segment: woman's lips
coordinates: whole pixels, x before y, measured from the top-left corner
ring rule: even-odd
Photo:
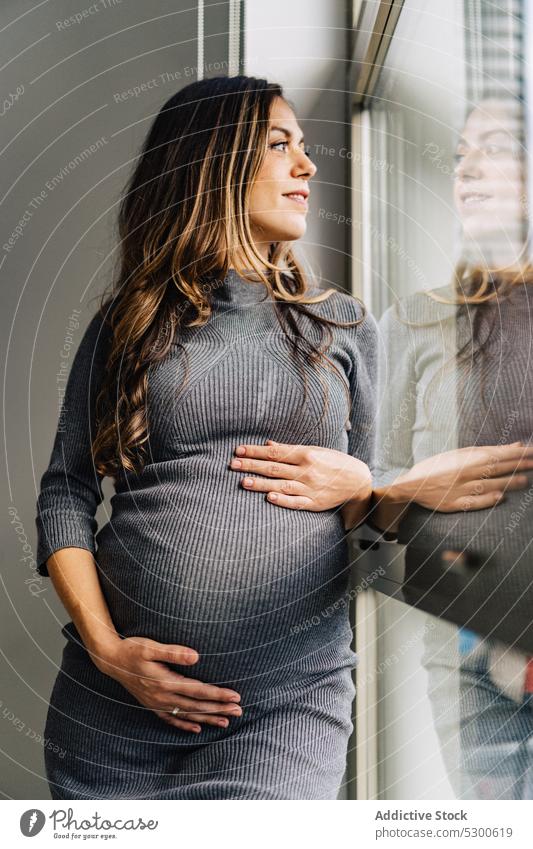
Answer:
[[[289,193],[282,195],[290,200],[295,202],[306,208],[308,205],[306,197],[300,194]]]
[[[461,193],[460,198],[462,204],[468,207],[482,204],[491,199],[492,196],[482,192],[473,191]]]

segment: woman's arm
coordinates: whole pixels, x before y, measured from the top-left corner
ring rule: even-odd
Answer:
[[[112,621],[101,587],[92,554],[87,550],[74,547],[67,547],[56,551],[46,562],[47,570],[57,593],[75,625],[78,632],[95,665],[100,668],[112,657],[113,651],[121,640]]]
[[[47,562],[50,555],[61,548],[75,547],[95,554],[96,510],[103,499],[102,476],[96,472],[90,445],[95,436],[96,424],[94,410],[96,396],[104,373],[108,343],[107,327],[98,311],[90,322],[81,340],[70,367],[60,417],[48,466],[41,477],[36,516],[37,538],[37,570],[42,575],[48,577]]]
[[[363,523],[370,512],[372,508],[373,491],[372,484],[372,476],[369,469],[365,466],[366,472],[362,470],[359,477],[359,486],[356,498],[347,500],[341,507],[340,511],[343,521],[345,531],[347,532]]]
[[[351,409],[349,422],[347,454],[350,461],[359,465],[357,487],[354,491],[356,497],[347,500],[340,508],[345,530],[349,531],[363,522],[369,511],[372,497],[373,483],[370,469],[373,465],[375,453],[375,437],[377,422],[378,337],[378,329],[376,321],[371,313],[367,313],[362,323],[351,331],[345,331],[348,335],[348,347],[352,352],[352,366],[349,378]]]

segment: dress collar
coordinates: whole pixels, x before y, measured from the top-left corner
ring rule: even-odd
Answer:
[[[223,280],[215,277],[207,284],[210,288],[209,294],[214,304],[229,304],[233,306],[255,304],[271,300],[269,293],[265,284],[261,281],[257,281],[251,282],[239,275],[234,268],[230,268]]]

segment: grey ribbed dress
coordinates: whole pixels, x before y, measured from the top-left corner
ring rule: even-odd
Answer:
[[[339,509],[318,512],[283,509],[267,501],[265,493],[247,491],[240,484],[244,474],[228,468],[237,444],[262,444],[269,438],[285,443],[322,445],[371,461],[375,409],[376,323],[370,314],[358,328],[333,328],[334,340],[327,354],[341,370],[342,379],[323,369],[319,376],[307,365],[308,396],[304,405],[302,380],[263,284],[244,280],[232,269],[212,292],[213,315],[204,327],[185,328],[166,359],[150,372],[147,402],[150,458],[142,473],[123,473],[116,481],[109,520],[96,534],[95,512],[104,495],[90,455],[90,428],[94,429],[93,400],[105,363],[105,343],[100,316],[95,314],[82,340],[73,363],[64,400],[64,427],[57,432],[50,462],[42,478],[37,513],[39,571],[46,576],[45,560],[60,547],[78,546],[94,553],[104,594],[118,633],[193,647],[201,656],[195,667],[171,667],[196,679],[236,689],[241,695],[242,717],[231,718],[227,729],[204,725],[199,736],[171,727],[93,664],[73,623],[66,624],[62,663],[51,694],[45,734],[67,752],[63,757],[46,748],[46,773],[53,798],[235,799],[336,799],[344,771],[354,689],[351,672],[356,664],[346,598],[349,574],[346,537]],[[343,322],[362,317],[360,304],[347,293],[337,292],[328,300],[309,308]],[[313,322],[300,315],[306,337],[319,339]],[[189,378],[183,391],[184,349],[189,357]],[[325,383],[330,405],[322,419]],[[349,418],[345,386],[354,404]]]

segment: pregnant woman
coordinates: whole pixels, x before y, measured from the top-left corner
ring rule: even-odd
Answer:
[[[308,285],[290,244],[305,234],[309,182],[317,170],[308,157],[297,121],[279,86],[250,77],[221,77],[190,84],[172,97],[156,116],[122,202],[120,213],[120,272],[112,293],[90,321],[72,365],[51,458],[41,480],[37,514],[39,572],[50,577],[72,619],[62,631],[67,641],[50,700],[45,732],[62,754],[46,749],[46,772],[52,798],[227,799],[329,799],[337,796],[344,771],[354,692],[352,671],[356,662],[346,604],[339,604],[348,583],[346,530],[363,519],[371,492],[370,462],[375,408],[376,323],[349,294]],[[323,486],[332,508],[282,509],[271,497],[249,492],[232,459],[239,444],[264,445],[268,439],[296,446],[274,470],[279,478],[303,461],[312,466],[314,446],[336,452]],[[103,498],[102,479],[113,478],[112,515],[96,535],[95,513]],[[290,484],[277,496],[291,497]]]

